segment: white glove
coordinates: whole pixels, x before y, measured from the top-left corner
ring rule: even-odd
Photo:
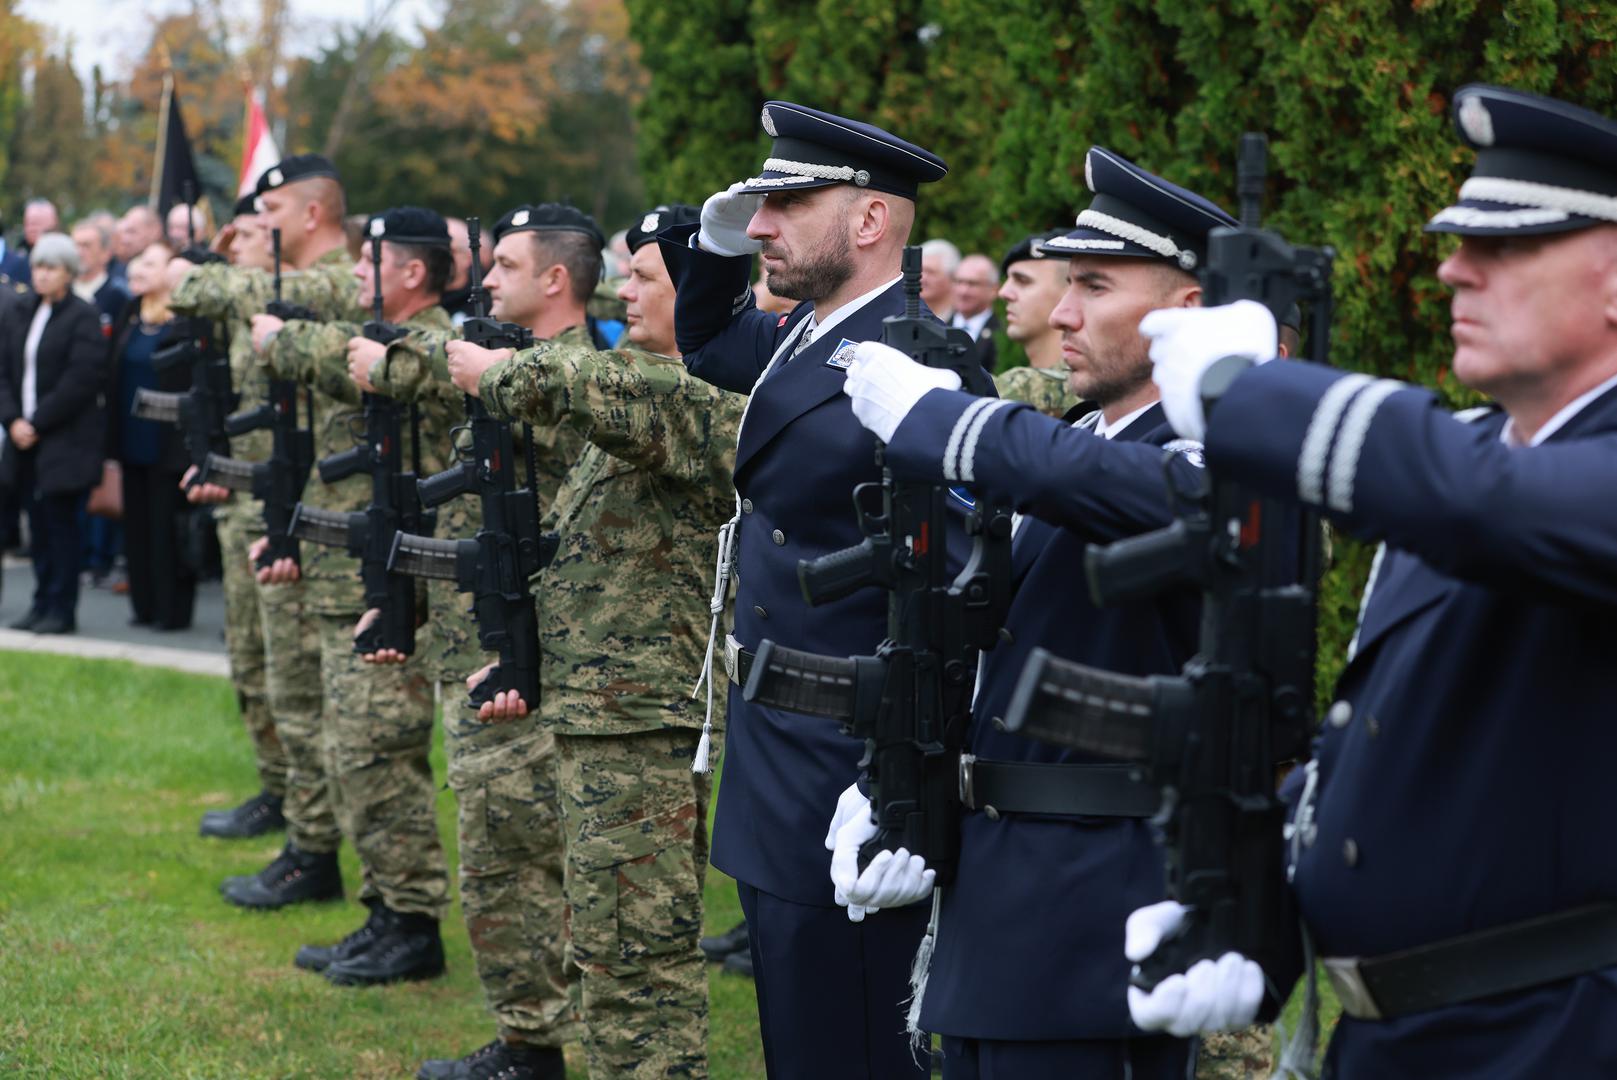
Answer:
[[[1187,973],[1171,975],[1148,993],[1134,986],[1128,988],[1129,1012],[1134,1023],[1144,1031],[1163,1031],[1182,1038],[1205,1032],[1237,1030],[1253,1024],[1264,997],[1264,976],[1258,964],[1232,951],[1216,961],[1203,960],[1192,965]],[[1165,901],[1132,912],[1126,923],[1124,955],[1131,961],[1139,964],[1155,951],[1162,940],[1177,931],[1189,909],[1173,901]]]
[[[1206,435],[1200,382],[1204,373],[1214,362],[1231,355],[1250,357],[1260,364],[1273,358],[1278,351],[1276,320],[1264,305],[1246,299],[1218,307],[1158,309],[1148,313],[1140,322],[1140,333],[1151,340],[1150,355],[1153,362],[1153,378],[1160,390],[1164,411],[1174,430],[1183,437],[1200,441]]]
[[[731,257],[753,255],[761,249],[763,242],[747,236],[747,225],[764,201],[763,194],[739,192],[744,183],[739,181],[724,191],[716,193],[708,198],[701,209],[698,241],[702,249],[717,255]]]
[[[932,389],[959,389],[962,385],[960,376],[952,371],[924,366],[915,362],[899,350],[875,341],[865,341],[856,346],[843,391],[853,400],[853,412],[859,422],[884,442],[890,441],[897,428],[919,399]]]
[[[870,801],[854,783],[841,794],[825,839],[826,848],[832,851],[831,874],[835,903],[847,908],[848,918],[854,922],[862,921],[866,913],[866,906],[850,903],[844,881],[850,884],[858,878],[857,857],[860,846],[876,834]]]

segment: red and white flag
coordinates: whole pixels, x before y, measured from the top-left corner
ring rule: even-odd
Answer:
[[[281,159],[281,154],[268,128],[259,92],[251,89],[248,94],[243,153],[238,186],[238,198],[253,191],[261,175]]]

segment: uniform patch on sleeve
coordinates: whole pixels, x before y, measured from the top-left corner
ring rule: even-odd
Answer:
[[[1204,467],[1204,451],[1203,444],[1191,439],[1176,439],[1164,444],[1163,449],[1167,451],[1185,456],[1190,463],[1196,467],[1200,468]]]
[[[845,370],[851,365],[857,343],[843,337],[831,356],[824,365],[840,370]]]

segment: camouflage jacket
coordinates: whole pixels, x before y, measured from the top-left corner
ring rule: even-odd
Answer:
[[[704,704],[689,697],[693,674],[701,669],[707,638],[716,531],[734,512],[732,469],[744,398],[689,375],[679,360],[629,349],[603,351],[545,343],[486,371],[479,390],[491,414],[545,424],[565,421],[591,442],[563,483],[544,525],[561,538],[556,558],[533,580],[540,608],[542,718],[546,725],[576,734],[618,734],[703,724]]]
[[[232,384],[239,396],[238,410],[248,410],[266,402],[268,374],[256,361],[250,332],[251,317],[262,312],[274,297],[273,277],[266,271],[206,263],[189,271],[174,290],[170,305],[176,314],[205,317],[223,326],[228,334]],[[283,299],[313,308],[325,318],[351,318],[355,315],[352,264],[340,247],[326,254],[306,270],[283,273]],[[263,461],[271,455],[271,432],[266,428],[231,439],[231,455],[245,461]],[[262,534],[262,508],[259,502],[240,493],[214,511],[217,515],[245,519],[254,533]]]
[[[1029,404],[1046,415],[1060,418],[1080,401],[1068,388],[1065,369],[1040,369],[1025,365],[1012,368],[993,376],[1000,398]]]
[[[465,421],[465,395],[449,381],[444,344],[459,337],[453,329],[414,333],[390,345],[384,358],[371,366],[370,379],[377,389],[399,400],[419,403],[424,431],[442,432],[442,453],[448,457],[450,428]],[[427,582],[431,632],[421,656],[436,679],[453,685],[446,690],[446,702],[459,701],[460,681],[497,657],[481,650],[471,614],[471,596],[458,593],[453,582],[434,580]],[[583,434],[557,424],[534,428],[540,479],[539,499],[542,510],[549,509],[561,477],[583,451]],[[435,535],[442,537],[472,537],[481,526],[480,504],[476,497],[462,497],[439,506]],[[588,347],[588,339],[582,326],[565,331],[554,340],[567,346]],[[522,431],[515,432],[520,445]]]
[[[346,343],[361,332],[361,323],[348,321],[314,322],[294,320],[284,325],[259,355],[260,363],[275,377],[293,379],[315,390],[315,461],[352,448],[363,434],[360,392],[347,375]],[[306,601],[312,610],[324,614],[362,614],[364,604],[358,561],[343,548],[304,543],[300,554]],[[321,483],[316,472],[305,487],[302,500],[311,506],[334,511],[364,510],[371,502],[371,480],[364,472],[329,485]],[[435,304],[401,324],[412,333],[442,331],[449,326],[449,315]],[[445,465],[444,440],[422,438],[422,470],[436,471]]]

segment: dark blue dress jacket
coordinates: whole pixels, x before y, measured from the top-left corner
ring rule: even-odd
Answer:
[[[1024,514],[1013,543],[1015,591],[1006,626],[1012,637],[982,657],[969,752],[984,760],[1076,764],[1097,759],[995,729],[1032,647],[1041,646],[1064,658],[1130,674],[1176,673],[1195,649],[1199,596],[1179,588],[1154,601],[1104,608],[1093,606],[1084,581],[1085,547],[1165,527],[1173,519],[1164,479],[1164,445],[1177,440],[1156,405],[1109,440],[1008,402],[991,408],[968,456],[970,396],[934,390],[903,421],[889,446],[889,461],[906,475],[971,480],[978,490],[1011,499]],[[944,891],[939,932],[920,1023],[925,1030],[955,1036],[1002,1040],[1100,1039],[1136,1035],[1127,1013],[1123,926],[1129,912],[1163,897],[1162,854],[1151,827],[1142,819],[1047,817],[965,814],[958,882]],[[1194,475],[1199,458],[1194,453],[1172,455],[1170,467]],[[964,419],[968,426],[960,439],[952,438]]]
[[[1372,956],[1617,897],[1617,849],[1608,832],[1617,815],[1617,665],[1617,389],[1602,394],[1538,447],[1511,449],[1500,442],[1503,413],[1462,423],[1423,390],[1301,364],[1273,363],[1241,376],[1209,419],[1208,463],[1274,495],[1317,505],[1356,533],[1384,541],[1351,656],[1335,692],[1352,710],[1343,726],[1326,725],[1319,743],[1318,835],[1297,860],[1295,884],[1302,913],[1323,956]],[[1534,989],[1386,1021],[1341,1020],[1329,1056],[1336,1075],[1347,1077],[1617,1076],[1617,968]]]

